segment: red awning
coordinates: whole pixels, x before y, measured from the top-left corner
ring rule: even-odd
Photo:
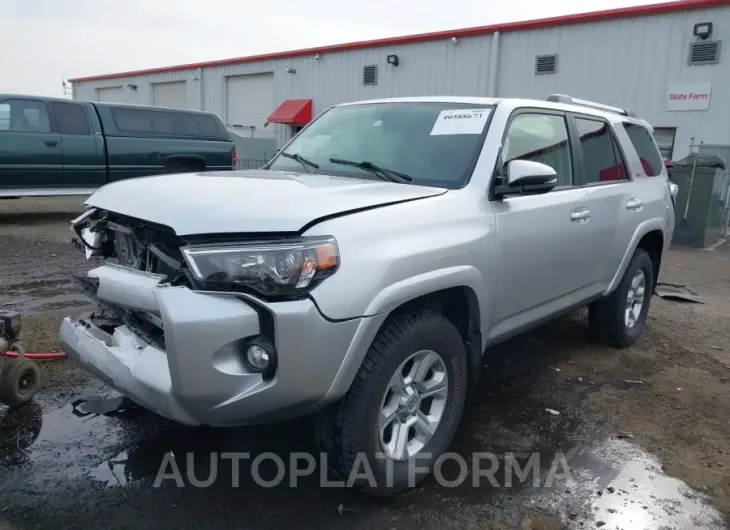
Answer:
[[[311,121],[312,117],[312,99],[291,99],[283,101],[272,114],[268,118],[267,123],[277,123],[301,126],[305,125]]]

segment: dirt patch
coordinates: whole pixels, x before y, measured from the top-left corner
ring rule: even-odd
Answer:
[[[648,327],[637,344],[629,349],[596,348],[593,355],[575,355],[558,365],[561,377],[589,389],[587,409],[622,435],[629,437],[660,457],[667,473],[680,478],[696,489],[707,492],[726,516],[730,518],[730,386],[730,268],[728,249],[721,247],[713,253],[701,251],[669,252],[662,273],[662,280],[674,283],[686,283],[703,295],[707,304],[697,304],[668,301],[653,297]]]
[[[481,390],[467,414],[463,431],[468,431],[466,451],[566,451],[587,437],[584,429],[608,428],[660,457],[666,472],[707,493],[730,520],[730,247],[727,243],[713,252],[696,251],[670,252],[663,263],[662,281],[687,284],[704,296],[706,304],[690,304],[653,298],[648,328],[637,344],[623,351],[596,345],[586,339],[585,310],[496,349],[500,364],[513,364],[502,371],[517,374],[503,382],[489,383],[496,360],[490,361]],[[18,308],[24,315],[24,341],[27,351],[54,351],[58,349],[58,328],[63,317],[85,310],[87,302],[69,279],[90,266],[79,251],[69,244],[68,222],[81,212],[81,199],[75,199],[0,201],[0,307]],[[35,496],[54,475],[53,487],[66,511],[51,514],[51,521],[86,521],[77,517],[79,490],[92,502],[86,518],[95,521],[102,516],[128,528],[151,518],[182,521],[196,517],[244,520],[252,517],[230,512],[242,492],[213,489],[194,491],[189,488],[148,495],[124,497],[136,503],[127,512],[115,491],[109,494],[109,501],[97,502],[108,493],[97,488],[74,490],[65,467],[92,460],[94,465],[128,447],[140,447],[129,451],[148,459],[144,443],[152,430],[167,425],[155,417],[138,433],[124,430],[114,421],[74,437],[71,446],[53,441],[54,459],[67,458],[62,463],[38,465],[40,480],[25,485]],[[440,528],[466,510],[463,528],[551,530],[577,526],[571,515],[583,509],[577,505],[559,517],[550,510],[543,514],[530,496],[512,505],[479,489],[447,498],[447,515],[429,526]],[[44,386],[64,408],[51,410],[46,433],[92,425],[67,420],[67,404],[94,382],[68,361],[49,361],[41,363]],[[359,519],[362,527],[410,527],[402,521],[423,528],[416,517],[444,498],[442,491],[417,492],[401,502],[422,500],[424,506],[405,506],[402,512],[390,507],[391,522],[381,518],[382,507]],[[284,515],[296,505],[307,506],[308,515],[317,516],[318,500],[328,492],[307,493],[300,490],[294,503],[290,495],[256,497],[249,505],[272,506],[272,516]],[[194,431],[173,431],[168,438],[176,442],[203,439],[205,455],[216,449],[222,434],[212,437]],[[13,522],[40,513],[23,507],[24,495],[15,498]],[[271,426],[272,440],[302,439],[300,428],[282,437],[281,426]],[[636,469],[637,479],[650,480],[651,471],[641,463]],[[234,450],[241,450],[241,440],[254,437],[236,431]],[[526,362],[517,353],[529,350],[535,357]],[[88,454],[78,448],[88,440],[94,441]],[[589,426],[582,427],[586,409],[592,418]],[[591,514],[597,513],[591,499],[585,503]],[[560,416],[547,415],[545,408],[560,410]],[[270,451],[272,442],[264,436],[265,451]],[[120,440],[108,434],[118,428]],[[193,450],[184,445],[175,454]],[[156,470],[160,459],[150,460]],[[327,496],[328,507],[335,502]]]
[[[72,283],[72,275],[88,267],[81,253],[70,244],[69,221],[81,213],[83,198],[70,197],[57,199],[28,199],[0,201],[0,247],[3,251],[0,257],[0,308],[20,311],[23,319],[22,342],[27,352],[59,352],[58,332],[62,319],[67,316],[90,308],[88,301]],[[43,388],[69,387],[88,379],[87,375],[65,359],[40,362]]]

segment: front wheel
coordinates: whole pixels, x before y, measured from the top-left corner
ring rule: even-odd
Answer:
[[[321,415],[317,424],[317,437],[327,456],[329,467],[349,485],[361,486],[377,495],[390,496],[413,487],[430,474],[437,458],[447,450],[453,438],[464,406],[467,376],[467,359],[464,341],[455,326],[442,315],[428,311],[420,311],[395,317],[381,330],[370,348],[348,394],[331,410]]]
[[[653,294],[654,280],[654,271],[652,261],[648,253],[642,249],[637,249],[630,262],[619,285],[607,298],[593,303],[589,308],[589,328],[591,336],[596,341],[619,348],[623,348],[631,345],[637,340],[645,326],[651,298]]]

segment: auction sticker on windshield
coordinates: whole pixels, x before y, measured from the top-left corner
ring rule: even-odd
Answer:
[[[472,134],[481,134],[483,130],[492,109],[482,109],[465,109],[445,110],[441,111],[431,131],[430,135],[449,135]]]

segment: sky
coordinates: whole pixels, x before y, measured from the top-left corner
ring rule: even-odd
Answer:
[[[657,0],[552,0],[358,0],[164,0],[0,0],[0,92],[63,97],[62,79],[202,61],[214,60],[346,42],[539,18],[652,3]]]

